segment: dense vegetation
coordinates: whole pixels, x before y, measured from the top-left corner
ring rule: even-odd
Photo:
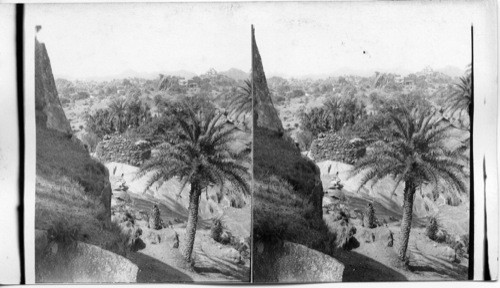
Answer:
[[[240,149],[241,145],[235,145],[235,133],[240,133],[246,125],[238,125],[238,116],[249,113],[252,106],[240,101],[242,95],[249,98],[245,90],[249,86],[242,80],[235,80],[212,70],[203,75],[197,76],[186,81],[181,77],[169,75],[162,75],[156,80],[132,79],[115,80],[108,82],[74,82],[58,79],[57,83],[65,108],[70,111],[84,107],[75,120],[83,119],[80,138],[89,151],[94,152],[98,143],[106,139],[108,135],[118,135],[132,141],[145,140],[157,152],[149,160],[142,164],[138,177],[147,175],[150,186],[159,180],[167,180],[176,176],[182,183],[180,193],[185,186],[189,187],[189,211],[185,240],[182,244],[182,253],[187,261],[191,261],[198,217],[197,216],[200,194],[209,186],[230,186],[231,193],[249,194],[248,155],[249,149]],[[231,113],[234,120],[230,121]]]

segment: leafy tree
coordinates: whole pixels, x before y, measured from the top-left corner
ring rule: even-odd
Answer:
[[[459,153],[448,150],[444,144],[447,137],[446,132],[449,126],[438,126],[435,116],[416,111],[411,112],[403,109],[400,117],[391,115],[393,125],[389,126],[385,139],[372,144],[373,149],[363,158],[356,162],[352,171],[353,175],[365,172],[360,184],[360,188],[371,180],[375,183],[386,176],[390,175],[395,178],[396,184],[393,193],[394,194],[399,183],[404,182],[404,189],[403,218],[401,223],[399,255],[400,259],[405,260],[411,227],[414,196],[417,189],[424,184],[431,183],[437,186],[439,182],[443,181],[456,193],[461,193],[467,191],[463,181],[466,176],[460,161],[463,157]]]
[[[234,190],[249,195],[249,187],[245,179],[248,175],[247,169],[240,163],[248,157],[246,152],[235,153],[228,146],[230,142],[234,140],[233,136],[236,128],[229,128],[220,121],[222,115],[211,112],[205,113],[201,111],[197,113],[186,107],[183,113],[176,113],[176,119],[180,127],[180,141],[174,145],[166,143],[158,146],[159,150],[158,156],[151,159],[142,166],[138,176],[140,177],[153,172],[147,183],[148,188],[158,181],[165,180],[175,177],[179,178],[181,182],[181,192],[186,185],[190,183],[189,200],[189,212],[182,252],[185,259],[190,263],[192,254],[198,217],[199,201],[202,190],[214,185],[222,186],[227,183],[231,183]]]

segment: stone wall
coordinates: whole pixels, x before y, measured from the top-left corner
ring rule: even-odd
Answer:
[[[320,138],[315,139],[311,145],[311,157],[317,162],[328,160],[341,162],[349,164],[354,164],[356,160],[364,156],[366,152],[366,148],[363,141],[360,139],[349,139],[342,137],[337,134],[331,133],[332,134],[320,135]]]
[[[255,243],[256,251],[254,251],[255,262],[259,264],[254,266],[254,281],[258,283],[266,282],[295,283],[341,282],[344,269],[344,265],[332,257],[302,245],[285,241],[283,245],[277,244],[273,244]]]
[[[108,136],[96,146],[96,157],[102,162],[107,163],[114,162],[125,163],[134,166],[141,166],[143,162],[151,157],[151,145],[148,141],[141,140],[134,142],[120,135],[116,135],[112,136]]]

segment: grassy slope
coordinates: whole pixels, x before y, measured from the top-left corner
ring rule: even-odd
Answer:
[[[109,199],[110,190],[104,189],[109,185],[107,170],[102,164],[92,159],[81,145],[74,142],[65,135],[56,131],[47,129],[37,124],[37,148],[36,181],[35,228],[46,230],[61,222],[65,229],[77,228],[79,232],[79,240],[122,254],[124,250],[124,240],[117,226],[110,223],[109,206],[105,205],[105,199]]]
[[[315,183],[315,178],[319,173],[314,163],[301,155],[293,143],[264,129],[259,128],[254,131],[254,174],[255,184],[253,197],[254,217],[253,224],[255,240],[261,240],[274,241],[278,239],[291,241],[326,253],[330,253],[328,242],[331,236],[327,233],[327,228],[321,217],[321,207],[319,207],[319,218],[318,214],[318,207],[314,207],[311,199],[317,195],[312,195]]]

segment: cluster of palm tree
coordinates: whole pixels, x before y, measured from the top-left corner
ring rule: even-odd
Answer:
[[[316,137],[319,133],[330,132],[336,132],[342,129],[343,127],[353,125],[367,116],[366,108],[364,103],[354,98],[344,97],[334,97],[327,100],[322,107],[316,107],[307,112],[302,111],[299,116],[302,130],[311,132]]]
[[[230,184],[233,190],[245,194],[250,194],[247,168],[242,164],[247,161],[248,152],[234,152],[229,147],[230,142],[235,140],[234,133],[237,129],[233,126],[227,126],[221,118],[223,114],[217,113],[213,110],[201,110],[195,111],[191,107],[184,105],[182,109],[175,112],[175,120],[179,127],[179,140],[175,144],[163,143],[158,146],[159,153],[153,158],[146,162],[141,168],[138,177],[148,176],[147,188],[151,187],[154,183],[177,177],[181,183],[180,194],[189,183],[189,197],[188,218],[184,242],[181,247],[181,251],[186,261],[191,262],[198,218],[198,213],[200,196],[203,190],[211,186],[222,186]]]
[[[85,117],[87,130],[96,134],[101,138],[107,134],[122,133],[131,128],[136,128],[152,120],[150,108],[148,105],[137,98],[134,98],[127,100],[121,98],[117,98],[110,103],[108,109],[100,109],[91,114],[89,112]]]

